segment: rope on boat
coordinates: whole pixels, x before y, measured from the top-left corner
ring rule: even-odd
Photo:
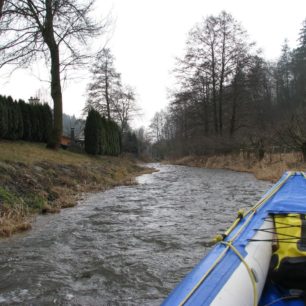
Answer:
[[[237,249],[233,246],[231,240],[230,242],[222,241],[221,244],[223,244],[229,247],[239,258],[246,268],[251,280],[252,285],[253,289],[253,305],[256,306],[258,305],[257,296],[257,289],[256,280],[253,272],[251,268]]]
[[[233,245],[232,244],[239,235],[248,225],[259,208],[265,203],[280,190],[280,189],[295,172],[289,171],[283,181],[276,186],[268,193],[267,193],[265,197],[260,200],[250,209],[247,212],[244,216],[249,215],[244,223],[235,234],[229,242],[228,240],[226,244],[225,241],[221,240],[216,243],[221,243],[225,245],[223,252],[217,257],[215,261],[193,288],[190,291],[187,295],[179,305],[182,306],[186,304],[186,303],[208,276],[215,268],[221,261],[223,257],[224,257],[228,250],[233,250]],[[231,225],[230,229],[226,233],[228,234],[237,226],[239,222],[235,222],[234,221],[235,227]],[[241,259],[243,258],[236,248],[235,248],[238,253],[237,256]],[[254,292],[254,300],[257,300],[257,291],[256,294]],[[224,239],[227,237],[223,234],[222,237]],[[253,271],[251,272],[253,279],[254,277]],[[257,306],[257,303],[253,305]],[[251,280],[253,282],[252,277]]]

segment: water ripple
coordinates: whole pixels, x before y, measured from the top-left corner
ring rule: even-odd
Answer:
[[[211,170],[153,164],[160,171],[153,174],[140,176],[136,186],[118,187],[103,193],[92,194],[75,208],[63,210],[59,215],[39,216],[32,231],[0,242],[0,305],[158,305],[178,282],[209,250],[211,238],[218,232],[224,231],[236,216],[236,211],[242,207],[250,207],[271,184],[265,182],[257,181],[252,175],[221,170]]]

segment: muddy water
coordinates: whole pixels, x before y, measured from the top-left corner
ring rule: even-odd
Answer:
[[[156,173],[138,177],[139,186],[119,187],[109,191],[90,195],[75,208],[63,210],[60,214],[39,217],[30,232],[5,240],[0,241],[0,305],[159,305],[175,285],[209,250],[207,244],[216,233],[225,230],[235,217],[238,209],[244,207],[250,207],[271,184],[256,180],[252,175],[221,170],[212,170],[154,164],[160,171]]]

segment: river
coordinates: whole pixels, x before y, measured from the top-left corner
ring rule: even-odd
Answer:
[[[151,164],[160,172],[139,176],[138,185],[118,187],[105,192],[87,195],[76,207],[64,210],[59,214],[38,217],[31,231],[0,241],[0,305],[159,305],[177,283],[209,250],[208,244],[215,234],[224,231],[235,218],[238,209],[252,206],[272,184],[256,180],[253,175],[223,170],[212,170],[169,165]]]

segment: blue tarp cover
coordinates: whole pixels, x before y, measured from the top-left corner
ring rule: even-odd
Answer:
[[[269,212],[274,213],[284,214],[291,213],[295,213],[306,214],[306,179],[302,173],[297,173],[290,178],[277,193],[269,202]]]

